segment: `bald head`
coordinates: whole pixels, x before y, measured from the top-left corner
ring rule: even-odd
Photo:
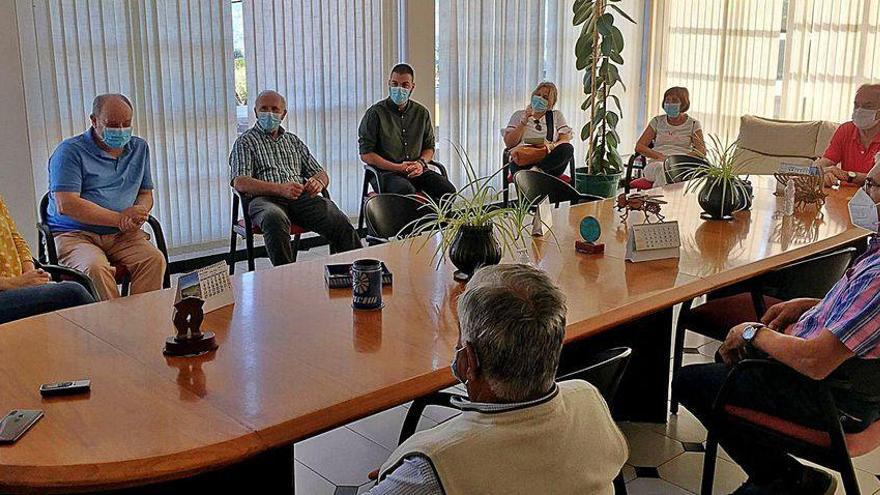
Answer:
[[[112,93],[97,95],[93,101],[92,117],[102,117],[106,113],[112,113],[116,116],[123,116],[127,112],[129,121],[133,112],[133,107],[129,99],[125,95]]]
[[[255,103],[255,112],[270,112],[280,114],[286,114],[286,100],[281,94],[273,90],[263,90],[257,97]]]
[[[855,108],[863,108],[867,110],[876,110],[880,109],[880,84],[863,84],[857,91],[854,102]]]

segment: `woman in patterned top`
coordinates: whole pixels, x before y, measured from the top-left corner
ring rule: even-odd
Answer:
[[[94,302],[93,297],[79,284],[72,282],[51,283],[49,275],[42,270],[35,267],[29,248],[17,229],[0,195],[0,324],[25,317],[78,305]]]

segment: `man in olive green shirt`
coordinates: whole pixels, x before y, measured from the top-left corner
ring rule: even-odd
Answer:
[[[433,158],[435,142],[433,127],[428,110],[422,105],[409,99],[415,87],[413,70],[408,64],[398,64],[392,70],[389,82],[389,97],[376,103],[367,110],[359,126],[359,150],[361,158],[364,162],[379,169],[381,191],[385,193],[411,194],[421,191],[436,200],[447,194],[454,194],[456,189],[444,176],[427,168],[427,163]]]

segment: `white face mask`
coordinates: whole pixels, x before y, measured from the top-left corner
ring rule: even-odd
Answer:
[[[859,189],[848,204],[849,212],[852,224],[858,227],[868,230],[876,232],[879,224],[877,205],[874,201],[863,188]]]
[[[855,108],[852,115],[852,121],[857,128],[861,130],[867,130],[876,124],[877,111],[860,108]]]

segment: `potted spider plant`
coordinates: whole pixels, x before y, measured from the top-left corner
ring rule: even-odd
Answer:
[[[454,143],[453,148],[461,159],[467,174],[468,183],[453,195],[448,195],[439,200],[424,199],[426,215],[405,227],[403,232],[412,227],[412,232],[407,236],[411,239],[421,236],[423,248],[436,233],[438,240],[433,256],[438,266],[446,256],[457,269],[453,275],[457,281],[467,281],[479,267],[499,263],[504,250],[510,253],[518,252],[521,261],[525,252],[527,219],[530,205],[520,201],[509,207],[498,207],[502,199],[502,192],[497,190],[493,185],[497,173],[487,177],[478,177],[466,152]]]
[[[687,181],[686,192],[690,193],[696,191],[698,202],[703,209],[701,218],[713,220],[733,220],[732,212],[751,208],[752,187],[748,180],[741,177],[745,162],[734,157],[737,142],[725,143],[718,136],[710,134],[706,153],[702,156],[703,162],[694,164],[681,174],[683,179]]]

